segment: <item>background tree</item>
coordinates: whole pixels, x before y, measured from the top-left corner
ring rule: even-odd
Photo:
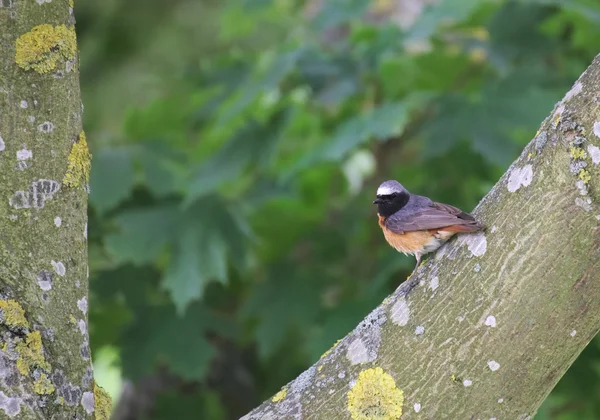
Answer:
[[[413,261],[397,254],[382,239],[370,201],[381,179],[398,178],[411,190],[470,210],[501,176],[538,129],[539,124],[599,51],[599,7],[594,1],[501,1],[427,2],[412,22],[404,22],[385,8],[410,2],[329,1],[325,3],[257,0],[227,4],[208,1],[140,2],[116,1],[84,2],[77,6],[86,125],[94,154],[90,194],[91,342],[98,362],[109,363],[112,354],[129,387],[152,418],[189,418],[203,412],[206,418],[239,418],[307,368],[381,302],[411,272]],[[538,418],[567,419],[598,418],[599,385],[595,365],[600,356],[596,339],[578,359],[539,412]],[[110,386],[109,372],[97,366],[98,380]],[[140,407],[124,404],[133,418],[140,418]]]
[[[67,2],[18,2],[0,1],[0,163],[0,325],[2,346],[0,352],[0,418],[53,419],[63,418],[108,419],[110,403],[106,394],[94,383],[88,334],[87,195],[90,160],[86,138],[82,130],[77,48],[72,5]]]

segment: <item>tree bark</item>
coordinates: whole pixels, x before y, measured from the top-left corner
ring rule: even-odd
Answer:
[[[600,166],[600,54],[545,120],[534,138],[473,212],[487,227],[486,233],[462,235],[446,244],[351,332],[329,351],[314,365],[243,419],[397,419],[425,418],[430,419],[530,419],[560,378],[600,328]]]
[[[33,419],[107,419],[110,402],[106,394],[94,384],[87,328],[88,280],[87,251],[87,199],[90,158],[81,121],[82,107],[80,97],[76,42],[72,0],[0,0],[0,324],[0,418]]]

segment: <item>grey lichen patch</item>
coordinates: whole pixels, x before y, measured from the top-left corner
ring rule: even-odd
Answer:
[[[62,224],[62,220],[61,218],[57,216],[56,218],[55,216],[54,223],[56,227],[60,227]]]
[[[348,339],[350,344],[348,345],[346,355],[352,364],[366,363],[376,360],[381,342],[381,327],[387,320],[384,307],[378,307],[369,314],[354,330]]]
[[[303,406],[302,402],[304,394],[315,385],[315,376],[317,372],[317,368],[314,365],[305,371],[286,387],[284,387],[285,391],[276,394],[276,398],[275,405],[265,410],[255,410],[246,417],[252,419],[265,419],[288,418],[298,420],[305,418],[303,414]]]
[[[93,369],[90,367],[88,367],[85,373],[82,378],[82,387],[85,389],[89,388],[92,385],[93,381]]]
[[[511,171],[507,185],[508,192],[515,192],[522,187],[526,187],[530,185],[532,181],[533,177],[533,168],[531,164],[527,164],[522,168],[515,168]]]
[[[486,319],[484,323],[487,326],[494,328],[496,327],[496,319],[493,315],[489,315]]]
[[[94,412],[95,406],[95,401],[93,392],[84,392],[81,400],[81,404],[84,408],[87,413],[90,414]]]
[[[16,397],[12,398],[7,396],[4,392],[0,391],[0,407],[8,417],[12,418],[18,415],[21,411],[21,399]]]
[[[0,152],[4,151],[6,147],[4,140],[1,135],[0,138]]]
[[[61,377],[59,381],[56,381],[56,375],[53,375],[55,385],[57,388],[57,393],[63,400],[66,405],[73,407],[79,404],[81,400],[82,396],[82,392],[79,386],[75,386],[71,383],[65,384],[64,381],[64,377],[61,373]]]
[[[45,202],[51,199],[60,189],[60,185],[57,181],[44,179],[40,179],[33,182],[27,191],[17,191],[11,198],[9,202],[11,206],[17,209],[28,208],[42,208],[45,206]]]
[[[600,137],[600,121],[595,121],[593,125],[593,132],[596,137]]]
[[[477,257],[483,256],[487,250],[487,240],[485,234],[482,232],[471,234],[464,234],[459,237],[457,241],[458,246],[467,245],[467,247],[472,256]]]
[[[17,163],[15,167],[18,170],[24,170],[30,167],[32,163],[28,161],[33,158],[33,152],[30,150],[24,147],[23,149],[17,151],[16,153]]]
[[[17,160],[27,160],[32,158],[34,156],[33,155],[32,151],[27,149],[28,148],[24,148],[22,149],[17,151],[16,154]]]
[[[546,144],[548,140],[548,136],[546,132],[542,131],[537,134],[535,138],[535,147],[537,151],[541,151]]]
[[[61,261],[56,261],[52,260],[51,263],[51,264],[55,271],[58,275],[63,276],[66,274],[66,269],[64,265]]]
[[[435,291],[439,286],[439,277],[437,276],[435,276],[430,280],[429,284],[429,288],[431,291]]]
[[[396,302],[392,307],[390,311],[390,316],[394,324],[401,326],[406,326],[410,318],[410,309],[407,302],[404,298],[399,298]]]
[[[578,190],[580,195],[587,195],[588,193],[588,188],[586,183],[582,180],[579,180],[576,182],[576,186]]]
[[[85,296],[83,297],[77,301],[77,305],[79,309],[79,310],[85,314],[87,313],[88,305],[87,297]]]
[[[585,198],[577,197],[575,200],[575,204],[580,207],[584,209],[584,211],[588,212],[593,210],[592,204],[591,206],[592,201],[590,197]]]
[[[79,328],[82,335],[87,336],[87,326],[85,320],[79,320],[78,323]]]
[[[41,270],[38,274],[37,279],[39,287],[44,291],[48,291],[52,289],[52,273],[46,270]]]
[[[314,377],[316,373],[316,367],[312,366],[306,370],[295,379],[290,385],[289,390],[290,388],[290,393],[295,394],[299,394],[303,392],[311,386]]]
[[[425,330],[424,326],[420,325],[415,328],[415,335],[420,335],[424,334]]]
[[[594,145],[588,145],[587,150],[591,158],[593,164],[596,165],[600,164],[600,148]],[[597,124],[599,123],[594,123]]]
[[[583,84],[579,81],[577,81],[573,86],[565,95],[563,99],[563,101],[567,102],[577,95],[581,92],[583,88]]]
[[[51,122],[47,121],[37,126],[38,130],[39,131],[45,133],[51,133],[55,128],[54,124]]]
[[[500,364],[497,362],[493,360],[489,360],[487,363],[490,370],[494,372],[495,371],[496,371],[500,368]]]
[[[346,356],[352,365],[365,363],[373,361],[377,358],[377,349],[369,349],[367,345],[360,337],[356,337],[349,345],[347,351]]]
[[[83,360],[87,360],[86,361],[90,359],[90,352],[89,343],[86,341],[84,341],[80,347],[80,354]]]

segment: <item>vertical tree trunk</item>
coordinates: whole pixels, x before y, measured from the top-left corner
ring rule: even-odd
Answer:
[[[243,420],[288,419],[460,419],[530,419],[564,373],[600,328],[600,58],[599,54],[544,122],[535,137],[473,213],[488,227],[484,233],[462,235],[446,244],[375,310],[310,368],[246,416]]]
[[[87,195],[90,158],[81,122],[81,106],[72,0],[0,0],[0,418],[33,419],[107,419],[110,403],[105,393],[94,384],[87,328],[88,265],[87,261]]]

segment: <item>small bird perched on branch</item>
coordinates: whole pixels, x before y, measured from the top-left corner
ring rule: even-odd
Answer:
[[[450,205],[435,202],[428,198],[410,193],[398,182],[394,180],[389,180],[382,183],[377,190],[377,198],[372,202],[378,206],[379,224],[388,243],[398,251],[410,255],[415,255],[417,261],[415,268],[419,266],[422,256],[436,250],[457,233],[471,233],[483,230],[484,226],[478,223],[472,215]]]

